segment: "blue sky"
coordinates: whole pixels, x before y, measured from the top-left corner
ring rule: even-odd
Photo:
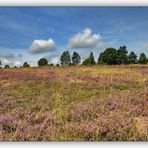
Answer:
[[[61,53],[65,50],[69,50],[72,55],[74,50],[79,52],[82,58],[85,59],[89,55],[90,51],[93,51],[96,59],[97,60],[100,52],[104,50],[108,47],[113,47],[118,48],[119,46],[126,45],[129,51],[133,50],[138,54],[144,51],[148,57],[148,7],[0,7],[0,58],[3,64],[17,65],[17,66],[21,65],[25,61],[26,61],[33,66],[35,66],[40,58],[45,57],[48,59],[49,63],[58,63]]]

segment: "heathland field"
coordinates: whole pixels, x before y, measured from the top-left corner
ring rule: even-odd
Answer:
[[[35,141],[39,140],[44,141],[89,141],[117,141],[137,141],[139,140],[144,141],[148,140],[148,65],[139,65],[101,66],[85,66],[52,67],[30,68],[20,68],[0,69],[0,140],[9,141],[15,140],[19,141],[24,140]]]

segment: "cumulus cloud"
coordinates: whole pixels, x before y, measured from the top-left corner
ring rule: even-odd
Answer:
[[[91,29],[89,28],[84,29],[83,31],[76,34],[69,40],[69,46],[72,48],[94,48],[98,47],[100,42],[101,42],[101,35],[99,34],[93,34]]]
[[[4,65],[15,66],[13,65],[17,66],[21,66],[23,64],[19,61],[22,60],[21,57],[24,56],[20,53],[5,52],[1,52],[3,53],[0,53],[0,59],[3,67]]]
[[[30,48],[29,52],[32,53],[45,53],[51,51],[55,51],[57,46],[56,46],[55,42],[51,39],[47,39],[49,40],[34,40],[31,45]]]

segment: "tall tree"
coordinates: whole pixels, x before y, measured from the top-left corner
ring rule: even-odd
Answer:
[[[103,58],[104,54],[104,52],[101,52],[99,56],[98,61],[97,63],[100,64],[104,64]]]
[[[118,53],[117,55],[117,50],[114,48],[107,48],[105,51],[100,54],[98,61],[100,62],[100,61],[106,64],[111,65],[118,64],[117,59],[118,55],[117,57]]]
[[[132,51],[131,51],[128,57],[128,62],[129,64],[133,64],[137,63],[137,55]]]
[[[127,47],[125,46],[121,46],[117,51],[118,56],[117,57],[117,63],[120,64],[127,64],[128,62],[128,57],[127,52],[128,54]]]
[[[147,58],[145,54],[143,53],[141,53],[138,61],[140,64],[146,64],[147,62]]]
[[[61,65],[66,66],[68,66],[71,62],[70,55],[69,51],[64,51],[61,56],[60,61],[61,61]]]
[[[72,56],[72,61],[73,65],[79,65],[81,61],[81,59],[79,53],[78,53],[74,51],[73,55]]]
[[[90,58],[91,65],[95,65],[96,63],[94,57],[93,52],[90,52],[89,58]]]
[[[0,67],[2,64],[1,59],[0,61]]]

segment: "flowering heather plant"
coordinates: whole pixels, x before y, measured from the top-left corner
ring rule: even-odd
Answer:
[[[139,141],[137,140],[144,141],[148,140],[148,128],[147,124],[148,116],[148,111],[147,107],[148,101],[148,66],[143,66],[139,65],[135,66],[126,65],[122,66],[103,66],[81,66],[59,67],[22,68],[12,69],[0,69],[0,140],[3,141]]]

